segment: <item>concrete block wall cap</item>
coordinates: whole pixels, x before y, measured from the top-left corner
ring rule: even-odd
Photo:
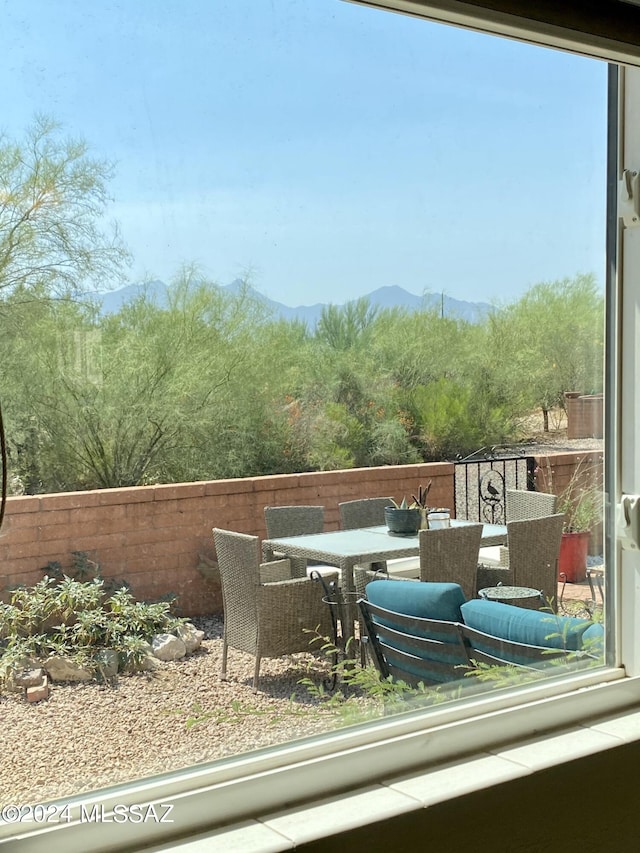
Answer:
[[[40,503],[40,496],[34,495],[27,495],[13,496],[9,495],[7,499],[7,516],[5,516],[3,531],[4,531],[11,518],[11,515],[22,513],[33,513],[40,512],[41,508]]]
[[[192,497],[200,498],[204,496],[206,491],[206,484],[203,482],[195,483],[167,484],[159,484],[154,487],[154,501],[165,501],[177,498],[183,500]]]

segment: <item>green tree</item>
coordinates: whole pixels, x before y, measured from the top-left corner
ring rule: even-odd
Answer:
[[[28,129],[23,140],[15,141],[5,135],[0,137],[0,291],[21,289],[26,299],[86,291],[91,283],[104,287],[121,276],[128,257],[115,228],[109,236],[99,226],[108,204],[107,185],[112,175],[112,166],[106,162],[91,158],[85,141],[61,138],[60,126],[49,117],[38,115]]]
[[[254,322],[241,296],[230,296],[218,289],[201,284],[185,272],[173,285],[169,309],[162,309],[142,295],[114,315],[100,319],[91,316],[90,311],[69,301],[51,302],[34,323],[25,326],[25,332],[14,348],[16,361],[30,376],[29,394],[22,395],[12,413],[24,419],[35,434],[27,456],[39,458],[38,477],[44,490],[125,486],[157,481],[197,479],[220,444],[216,428],[219,410],[224,410],[230,378],[250,355],[248,343]],[[192,465],[194,457],[199,457],[199,468]]]
[[[477,366],[482,356],[483,326],[443,316],[437,309],[416,312],[390,311],[381,316],[370,350],[375,361],[385,366],[386,374],[391,377],[392,399],[387,405],[390,413],[394,413],[394,429],[401,423],[412,448],[421,460],[449,459],[459,453],[474,451],[482,444],[504,442],[514,430],[506,415],[507,408],[496,391],[491,366],[479,372]]]
[[[319,341],[323,342],[333,349],[343,351],[363,347],[370,336],[378,311],[377,307],[371,305],[368,298],[364,297],[347,303],[343,306],[328,305],[323,308],[316,329],[316,336]]]
[[[537,406],[542,410],[545,430],[549,429],[549,411],[555,407],[564,407],[564,391],[601,392],[603,385],[604,333],[604,299],[593,275],[579,275],[574,278],[536,284],[519,300],[503,310],[500,321],[509,341],[500,359],[501,363],[510,365],[511,381],[517,383],[526,395],[530,410]]]
[[[402,331],[394,323],[397,312],[371,310],[366,299],[340,308],[330,307],[324,313],[314,339],[314,358],[308,374],[307,384],[301,395],[302,422],[308,425],[308,457],[311,467],[321,469],[415,462],[421,460],[402,421],[397,401],[397,379],[393,372],[393,357],[403,346]]]

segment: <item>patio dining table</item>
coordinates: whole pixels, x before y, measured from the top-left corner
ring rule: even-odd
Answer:
[[[310,560],[338,567],[341,573],[341,583],[343,592],[347,597],[354,592],[354,566],[382,562],[396,558],[415,556],[419,554],[419,538],[417,533],[411,536],[391,534],[386,526],[379,526],[263,540],[263,560],[268,561],[274,559],[275,555]],[[507,527],[502,525],[483,524],[482,546],[507,544]],[[451,527],[467,525],[475,522],[451,519]]]

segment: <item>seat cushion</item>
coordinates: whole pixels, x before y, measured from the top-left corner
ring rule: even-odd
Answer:
[[[585,631],[582,636],[582,644],[585,650],[590,653],[596,655],[602,655],[604,648],[604,627],[602,623],[592,623]]]
[[[590,621],[575,617],[559,616],[549,612],[526,609],[511,605],[480,599],[465,602],[461,607],[462,618],[465,624],[482,632],[510,641],[541,647],[570,650],[577,650],[581,648],[583,635],[592,624]]]
[[[335,566],[320,564],[311,564],[307,563],[306,572],[307,577],[310,577],[312,572],[316,572],[323,577],[332,576],[340,576],[340,570]]]
[[[420,574],[420,564],[419,557],[407,557],[405,558],[396,558],[388,560],[386,564],[387,572],[390,576],[398,578],[419,578]]]
[[[478,557],[479,563],[489,566],[508,566],[508,549],[501,545],[495,546],[488,546],[480,548]]]
[[[461,586],[454,583],[399,583],[387,580],[376,580],[368,584],[366,588],[367,597],[370,602],[386,609],[411,616],[446,621],[457,622],[461,621],[461,605],[466,601]]]

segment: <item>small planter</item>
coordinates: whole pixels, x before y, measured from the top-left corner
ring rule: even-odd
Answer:
[[[421,526],[421,520],[420,509],[398,508],[390,506],[385,508],[385,521],[390,533],[401,535],[416,535]]]
[[[559,580],[574,583],[581,582],[586,579],[587,557],[590,534],[589,530],[588,531],[563,533],[560,548],[558,566]]]

